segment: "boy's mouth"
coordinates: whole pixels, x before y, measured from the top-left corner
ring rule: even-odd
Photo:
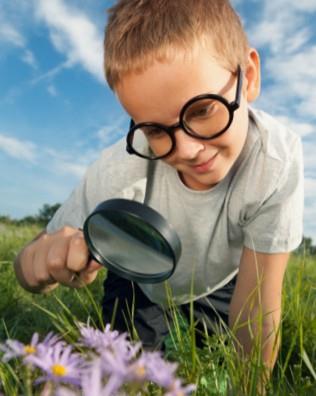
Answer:
[[[218,155],[218,152],[208,160],[205,162],[201,163],[197,165],[192,166],[195,172],[200,173],[204,173],[211,170],[214,165],[215,162]]]

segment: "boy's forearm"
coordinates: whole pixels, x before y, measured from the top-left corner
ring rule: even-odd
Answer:
[[[260,318],[259,308],[257,309],[252,309],[251,315],[242,315],[237,322],[240,324],[236,324],[237,316],[230,312],[229,320],[230,326],[234,331],[240,345],[238,349],[242,356],[249,357],[255,352],[255,348],[260,348],[261,358],[268,372],[271,372],[275,364],[278,354],[280,343],[280,332],[279,330],[281,313],[280,311],[268,314],[264,317]]]
[[[245,247],[241,258],[237,282],[230,305],[229,320],[229,324],[240,345],[239,351],[242,357],[248,357],[251,359],[253,355],[265,365],[267,379],[275,364],[277,358],[280,342],[280,328],[283,280],[289,257],[289,253],[279,253],[273,254],[263,253],[259,253]]]

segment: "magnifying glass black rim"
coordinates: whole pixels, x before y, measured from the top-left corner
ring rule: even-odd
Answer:
[[[111,199],[100,203],[90,215],[86,218],[83,228],[83,233],[91,255],[101,264],[109,270],[126,279],[142,283],[156,283],[161,282],[169,278],[175,270],[176,266],[181,254],[181,243],[177,234],[160,214],[148,206],[147,206],[136,201],[118,198],[120,199]],[[93,244],[88,231],[88,224],[92,217],[98,214],[103,215],[110,211],[124,212],[137,218],[155,230],[161,236],[168,247],[171,254],[172,263],[172,267],[170,271],[159,272],[155,274],[149,274],[127,270],[117,263],[114,265],[108,260],[100,254]]]

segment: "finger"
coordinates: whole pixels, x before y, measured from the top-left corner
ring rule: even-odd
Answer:
[[[80,286],[87,285],[91,283],[96,279],[99,269],[96,269],[96,270],[88,272],[87,270],[83,271],[80,273],[78,281],[81,282]]]
[[[39,285],[41,277],[36,272],[35,251],[32,246],[28,246],[23,252],[23,258],[24,266],[21,266],[21,270],[22,274],[25,284],[31,287],[36,287]]]
[[[98,272],[98,271],[104,267],[94,260],[91,260],[86,268],[79,273],[77,273],[77,275],[74,280],[74,287],[81,287],[85,285],[87,285],[93,282],[97,276]]]
[[[100,269],[104,267],[103,266],[97,262],[97,261],[92,259],[92,260],[89,261],[88,265],[84,271],[87,273],[89,273],[100,270]]]
[[[33,259],[33,265],[32,267],[34,279],[35,279],[36,283],[41,284],[52,284],[56,282],[54,278],[52,278],[52,277],[48,270],[47,259],[47,244],[45,243],[40,243],[42,244],[35,249],[34,248]],[[45,239],[49,238],[47,235],[42,238]]]
[[[79,272],[86,268],[88,264],[89,257],[89,253],[88,248],[84,239],[82,231],[77,233],[70,238],[68,253],[67,258],[67,268],[74,272]]]
[[[71,283],[73,276],[73,272],[67,268],[67,264],[68,248],[70,240],[70,237],[63,236],[59,238],[54,237],[54,243],[51,245],[47,254],[47,259],[48,271],[51,276],[58,282],[65,285],[69,285]]]
[[[65,267],[62,269],[54,270],[54,269],[50,271],[51,276],[59,283],[66,286],[76,287],[75,282],[78,275],[72,271],[71,271]]]
[[[57,238],[54,238],[53,243],[49,244],[49,246],[47,254],[47,259],[46,259],[49,273],[50,272],[55,272],[63,269],[67,266],[66,265],[68,250],[69,238],[65,237],[61,237]]]

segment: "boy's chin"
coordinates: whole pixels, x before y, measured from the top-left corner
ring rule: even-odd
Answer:
[[[193,190],[201,191],[210,189],[214,187],[219,183],[225,178],[226,174],[216,175],[203,175],[195,176],[184,174],[180,172],[178,172],[180,178],[185,186]]]

